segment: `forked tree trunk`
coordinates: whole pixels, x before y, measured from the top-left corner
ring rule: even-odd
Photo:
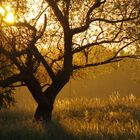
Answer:
[[[51,98],[42,92],[42,88],[41,88],[40,84],[34,76],[30,74],[31,75],[27,75],[26,73],[27,80],[26,78],[25,81],[24,81],[32,95],[35,101],[37,102],[38,106],[35,112],[35,116],[34,114],[35,120],[39,121],[42,120],[43,120],[47,122],[51,120],[51,115],[53,107],[53,102],[51,102],[52,100]]]
[[[44,121],[46,123],[50,122],[52,118],[52,114],[54,102],[56,97],[60,91],[66,84],[69,81],[70,75],[69,73],[63,73],[63,72],[58,75],[57,76],[55,81],[43,92],[40,84],[36,78],[35,78],[33,74],[26,72],[23,74],[25,75],[25,79],[24,81],[25,83],[38,105],[36,109],[34,117],[35,117],[35,120],[40,121]]]
[[[51,121],[52,119],[52,114],[54,102],[56,97],[60,91],[65,85],[68,81],[68,79],[66,80],[63,79],[63,81],[60,77],[59,81],[54,82],[56,83],[51,83],[53,84],[49,87],[48,88],[45,92],[44,94],[46,99],[45,101],[46,101],[45,103],[43,99],[42,102],[39,104],[38,105],[34,116],[37,121],[45,121],[47,123]]]
[[[42,93],[46,96],[43,98],[45,98],[45,102],[44,103],[44,99],[40,101],[40,103],[38,103],[38,105],[36,109],[35,114],[34,116],[36,121],[45,121],[47,123],[51,121],[52,117],[53,106],[55,98],[54,95],[56,91],[54,93],[54,88],[55,87],[52,86],[48,87],[48,88],[45,93]]]
[[[65,50],[64,61],[64,68],[63,70],[58,72],[55,78],[52,83],[43,94],[43,95],[41,94],[37,95],[36,92],[34,95],[31,90],[33,89],[30,90],[34,98],[37,101],[38,105],[34,116],[37,121],[38,121],[42,120],[46,122],[46,123],[51,121],[52,117],[52,114],[54,102],[56,97],[60,91],[66,84],[69,80],[70,76],[72,72],[72,47],[71,49],[72,43],[72,34],[71,34],[69,29],[69,25],[67,22],[67,30],[65,27],[64,38],[64,46]],[[32,78],[35,79],[35,78],[36,77]],[[36,86],[33,87],[36,88]],[[42,92],[41,90],[40,94],[41,92]],[[39,85],[40,87],[40,84]]]
[[[53,104],[54,103],[51,104],[47,105],[49,104],[44,105],[46,104],[42,105],[38,105],[36,109],[35,114],[34,116],[36,121],[42,121],[46,123],[51,122],[52,118]]]

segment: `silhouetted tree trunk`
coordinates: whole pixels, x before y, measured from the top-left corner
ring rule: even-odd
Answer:
[[[65,85],[68,81],[68,79],[63,78],[62,80],[62,77],[60,78],[50,85],[44,93],[43,93],[45,96],[46,101],[44,103],[44,98],[38,105],[34,116],[37,121],[38,121],[42,120],[46,122],[46,123],[51,121],[52,117],[52,114],[54,102],[56,97],[60,91]]]
[[[34,116],[36,121],[43,121],[47,123],[51,121],[52,117],[52,114],[54,102],[56,97],[60,91],[66,84],[69,80],[69,75],[65,76],[64,74],[57,76],[55,82],[51,82],[53,83],[43,92],[42,93],[42,89],[40,85],[40,84],[34,76],[30,74],[26,74],[27,79],[25,78],[26,79],[25,82],[33,97],[37,103],[38,105],[35,112]]]
[[[35,112],[34,117],[36,121],[43,121],[47,123],[51,121],[52,119],[53,104],[54,103],[48,104],[48,102],[45,103],[47,104],[38,104],[38,105]]]

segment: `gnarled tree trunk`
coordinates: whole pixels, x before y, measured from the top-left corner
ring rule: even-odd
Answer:
[[[53,103],[48,104],[46,101],[46,104],[38,104],[38,105],[35,112],[34,116],[36,121],[43,121],[47,123],[51,121],[52,119],[53,104]]]
[[[52,83],[43,94],[45,95],[46,101],[45,103],[43,99],[41,103],[38,103],[38,105],[34,116],[37,121],[38,121],[42,120],[46,122],[50,122],[52,118],[52,114],[54,102],[56,97],[60,91],[65,85],[68,81],[68,79],[66,79],[63,77],[59,78],[57,78],[59,79],[55,81],[57,82]]]
[[[43,121],[47,123],[51,121],[52,117],[52,114],[54,102],[56,97],[60,91],[65,85],[69,80],[69,76],[62,75],[57,76],[56,80],[53,82],[52,83],[43,93],[42,90],[42,89],[39,82],[37,80],[33,75],[28,75],[28,77],[26,73],[27,80],[26,78],[25,83],[30,91],[33,97],[37,103],[38,105],[36,109],[34,117],[35,117],[35,120],[39,121]]]

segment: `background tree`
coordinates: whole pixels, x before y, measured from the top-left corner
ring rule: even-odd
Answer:
[[[51,120],[53,105],[56,97],[60,91],[77,71],[88,68],[93,68],[96,66],[120,61],[126,58],[140,58],[140,54],[136,53],[139,47],[139,26],[134,26],[139,22],[140,8],[140,4],[139,0],[132,1],[130,0],[77,0],[31,0],[24,3],[22,0],[18,1],[15,0],[10,3],[16,12],[14,23],[9,23],[5,20],[1,20],[1,27],[0,34],[1,38],[0,47],[0,54],[6,58],[5,66],[9,66],[12,71],[12,75],[0,80],[0,87],[14,86],[27,86],[38,105],[35,114],[35,120],[43,120],[46,122]],[[136,30],[132,33],[130,30]],[[4,19],[3,15],[2,19]]]

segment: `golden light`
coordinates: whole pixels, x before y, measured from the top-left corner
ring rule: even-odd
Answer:
[[[1,6],[0,8],[0,15],[3,16],[5,15],[5,11]]]
[[[13,13],[11,12],[9,12],[6,16],[4,20],[6,21],[4,22],[10,23],[14,23],[15,22],[15,18]]]
[[[7,11],[11,11],[11,9],[10,5],[6,5],[5,8]]]
[[[13,12],[12,11],[11,7],[8,5],[6,6],[3,7],[5,8],[1,7],[0,8],[0,14],[2,17],[4,22],[9,23],[10,23],[10,24],[15,22],[15,17]]]

